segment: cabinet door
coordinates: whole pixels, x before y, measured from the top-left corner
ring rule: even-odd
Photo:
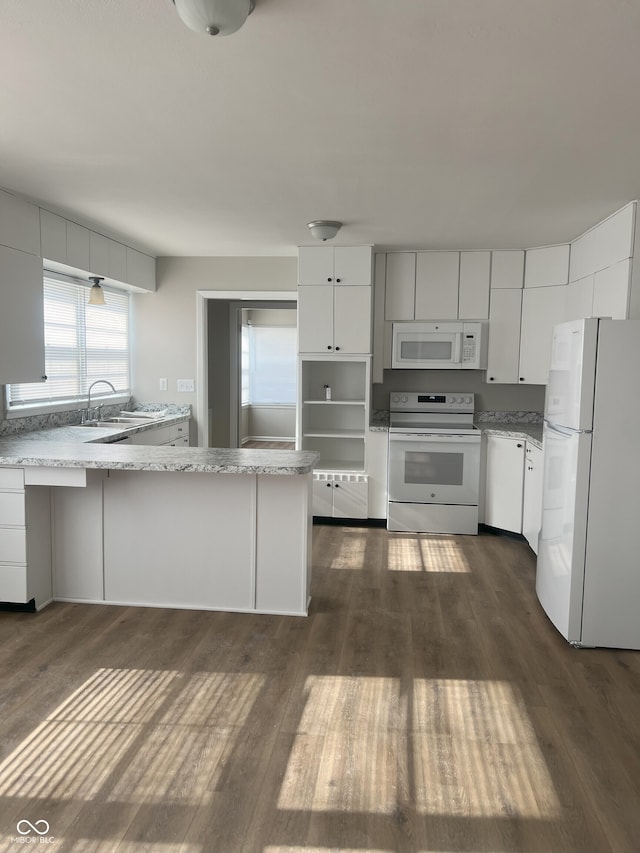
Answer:
[[[488,351],[486,381],[493,383],[517,384],[519,375],[520,327],[521,316],[522,289],[498,289],[491,291]]]
[[[593,303],[594,277],[592,274],[577,281],[569,283],[566,287],[565,302],[565,316],[567,320],[579,319],[592,317]]]
[[[458,315],[458,296],[460,253],[456,252],[417,252],[416,259],[415,320],[439,320],[456,319]]]
[[[372,291],[371,287],[353,286],[346,286],[339,285],[334,288],[334,351],[343,354],[369,354],[371,350],[371,313]]]
[[[527,441],[525,463],[522,532],[533,551],[537,554],[538,550],[538,540],[541,523],[542,501],[542,451]]]
[[[562,286],[531,288],[523,290],[519,378],[519,382],[526,384],[546,384],[548,380],[549,360],[553,327],[564,320],[566,287]]]
[[[313,516],[332,517],[333,513],[333,482],[329,480],[315,480],[314,478],[312,491],[313,511]]]
[[[613,319],[628,319],[628,314],[631,276],[631,259],[626,259],[606,269],[598,271],[594,277],[592,317],[609,317]]]
[[[86,271],[90,271],[90,233],[88,229],[73,222],[66,221],[67,264],[75,268]]]
[[[299,352],[310,353],[333,353],[333,287],[319,286],[305,286],[298,289],[298,322]]]
[[[340,518],[363,518],[367,517],[367,484],[363,482],[355,482],[342,481],[333,483],[333,517]]]
[[[42,258],[53,261],[65,264],[67,263],[67,247],[66,220],[62,217],[45,210],[41,209],[40,214],[41,246],[41,252]]]
[[[518,439],[488,435],[487,442],[485,504],[485,523],[490,526],[516,533],[522,533],[522,515],[525,453],[524,442]]]
[[[0,384],[42,381],[45,367],[44,348],[44,313],[42,260],[39,256],[0,246]]]
[[[300,247],[298,251],[298,285],[314,285],[333,284],[334,272],[334,251],[333,247],[321,246],[323,247]]]
[[[368,246],[360,246],[356,247],[334,247],[334,272],[336,284],[359,286],[370,286],[372,282],[372,248]]]
[[[40,255],[40,231],[39,208],[20,197],[4,191],[0,190],[0,245],[35,255]]]
[[[632,202],[579,237],[571,245],[570,276],[573,281],[602,270],[632,256],[635,228],[636,202]]]
[[[518,250],[508,250],[506,251],[496,251],[492,252],[491,264],[491,289],[511,289],[523,287],[525,252]]]
[[[106,237],[91,230],[90,235],[90,270],[92,274],[105,277],[109,275],[108,271],[109,267],[109,241]]]
[[[569,263],[569,244],[556,245],[527,250],[526,254],[524,288],[561,285],[568,283]]]
[[[107,273],[108,277],[125,283],[127,279],[126,254],[126,247],[122,244],[109,238],[107,246],[108,260]]]
[[[489,298],[491,253],[484,251],[476,252],[460,252],[459,298],[458,313],[459,319],[487,319],[489,310]]]
[[[140,252],[130,247],[126,247],[127,282],[134,286],[139,287],[151,292],[156,291],[156,263],[155,258]]]
[[[385,321],[409,321],[414,319],[415,297],[416,253],[412,252],[400,252],[396,253],[388,253],[386,257],[385,315]]]

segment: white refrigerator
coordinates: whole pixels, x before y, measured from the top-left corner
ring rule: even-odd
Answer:
[[[536,576],[536,594],[551,621],[566,640],[574,646],[640,649],[640,320],[585,319],[559,324],[553,333],[549,380],[546,391],[543,448],[544,465],[542,518]]]

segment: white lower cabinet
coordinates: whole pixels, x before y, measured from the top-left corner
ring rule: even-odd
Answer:
[[[130,436],[130,443],[138,445],[157,446],[161,445],[178,446],[189,446],[189,421],[185,421],[177,424],[158,427],[143,430]]]
[[[52,599],[51,560],[50,493],[49,487],[32,486],[25,488],[23,469],[18,468],[0,468],[0,601],[15,604],[26,604],[33,599],[38,610]]]
[[[368,477],[363,474],[343,474],[324,472],[315,472],[313,478],[313,516],[341,518],[366,518],[368,514]]]
[[[516,438],[488,435],[486,450],[485,522],[489,526],[516,533],[522,533],[522,515],[524,476],[525,442]]]
[[[537,447],[530,442],[526,442],[526,453],[524,477],[524,488],[522,522],[522,533],[536,555],[538,551],[538,540],[541,524],[542,500],[542,476],[543,472],[542,455],[542,450]]]
[[[368,517],[376,519],[387,519],[387,500],[388,492],[387,488],[388,446],[388,431],[369,429],[367,452],[368,498]]]

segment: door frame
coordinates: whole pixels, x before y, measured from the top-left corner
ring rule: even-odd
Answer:
[[[297,303],[298,297],[298,290],[272,291],[205,290],[197,290],[196,295],[196,345],[197,351],[196,374],[196,409],[197,443],[199,447],[209,447],[209,424],[208,411],[209,407],[208,392],[208,317],[207,304],[209,300],[222,300],[230,302],[259,301],[288,301]]]

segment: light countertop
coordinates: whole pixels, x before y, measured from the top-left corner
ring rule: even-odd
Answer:
[[[13,437],[0,440],[0,466],[35,466],[117,470],[247,474],[291,475],[306,474],[312,470],[319,457],[316,452],[302,451],[182,447],[117,444],[105,444],[90,442],[62,442],[47,440],[39,441],[34,438]]]

